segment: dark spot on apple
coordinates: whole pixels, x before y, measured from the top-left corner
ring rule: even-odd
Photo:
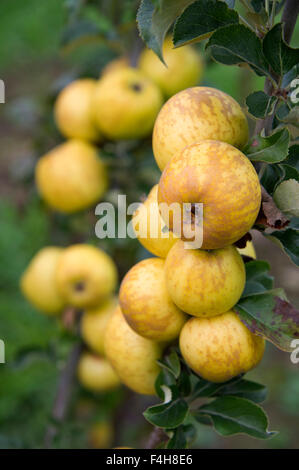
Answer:
[[[142,86],[141,84],[136,82],[135,84],[134,82],[131,86],[131,87],[134,91],[139,92],[142,90]]]
[[[77,281],[74,285],[74,290],[77,292],[81,292],[85,290],[85,282],[83,281]]]

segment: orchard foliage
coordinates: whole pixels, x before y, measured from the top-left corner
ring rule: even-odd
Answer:
[[[292,48],[289,44],[298,11],[297,2],[283,1],[245,0],[236,10],[234,0],[176,0],[142,0],[137,16],[140,34],[145,43],[163,60],[162,45],[165,37],[171,28],[174,47],[205,40],[205,51],[215,61],[225,65],[245,67],[266,80],[264,90],[253,91],[246,99],[247,111],[256,122],[255,130],[249,142],[242,150],[252,162],[257,170],[262,187],[262,206],[254,227],[266,237],[278,244],[295,264],[299,265],[298,203],[299,199],[299,148],[294,135],[298,122],[297,91],[298,83],[299,49]],[[223,384],[214,384],[201,379],[187,368],[177,350],[171,349],[161,363],[162,369],[156,384],[157,393],[164,403],[150,408],[143,415],[156,426],[164,429],[169,438],[167,448],[179,448],[188,446],[194,437],[196,421],[213,426],[218,433],[225,436],[236,433],[246,433],[254,437],[265,439],[273,434],[267,430],[267,418],[259,403],[265,399],[266,391],[263,386],[240,377]],[[241,298],[234,309],[252,332],[263,336],[282,350],[291,351],[291,340],[299,337],[299,312],[288,303],[284,291],[273,287],[273,279],[269,274],[270,265],[263,261],[247,260],[246,265],[246,286]],[[204,405],[196,403],[198,398],[210,399]]]

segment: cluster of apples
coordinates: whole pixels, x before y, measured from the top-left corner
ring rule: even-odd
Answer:
[[[159,184],[152,189],[146,201],[133,216],[133,225],[140,242],[156,257],[146,259],[133,266],[122,281],[119,296],[119,306],[108,323],[105,344],[107,357],[124,383],[139,393],[155,394],[154,386],[159,370],[156,360],[160,358],[166,345],[178,341],[182,356],[193,371],[205,379],[214,382],[223,382],[248,371],[258,364],[264,353],[264,339],[251,333],[241,321],[233,309],[242,294],[245,284],[245,266],[240,252],[255,258],[254,248],[250,242],[244,250],[238,250],[233,244],[244,236],[253,225],[259,212],[261,200],[261,191],[257,173],[248,158],[239,150],[248,140],[248,124],[240,106],[233,98],[218,90],[205,87],[194,87],[182,91],[170,98],[162,108],[156,120],[153,133],[153,148],[156,161],[162,172]],[[171,216],[166,215],[160,207],[169,207],[175,201],[183,211],[183,203],[203,203],[203,241],[200,249],[195,249],[189,245],[193,238],[181,234],[190,234],[194,219],[187,220],[181,217],[181,227],[187,231],[178,232]],[[149,220],[154,220],[157,236],[151,237]],[[165,223],[169,234],[165,236]]]
[[[87,388],[94,391],[105,391],[116,387],[120,383],[118,378],[104,354],[103,341],[105,327],[108,319],[115,308],[116,302],[114,295],[118,279],[116,266],[110,256],[100,249],[94,246],[85,244],[76,244],[66,248],[54,247],[46,247],[40,250],[33,258],[22,276],[20,284],[23,294],[31,304],[44,313],[53,316],[58,316],[68,307],[72,307],[82,312],[80,332],[90,351],[82,353],[78,366],[78,377],[81,383]]]
[[[152,51],[144,50],[142,54],[137,68],[130,67],[127,59],[123,58],[112,61],[103,71],[99,80],[87,78],[75,80],[64,88],[59,94],[54,107],[54,116],[58,128],[67,141],[59,145],[40,158],[37,164],[35,173],[37,187],[42,197],[50,207],[61,212],[70,213],[88,208],[102,198],[108,186],[108,175],[101,156],[100,146],[106,139],[114,141],[145,138],[151,134],[155,120],[165,98],[186,87],[195,85],[201,77],[202,66],[200,57],[190,45],[176,51],[172,47],[171,40],[167,39],[164,45],[164,52],[168,68],[159,61]]]

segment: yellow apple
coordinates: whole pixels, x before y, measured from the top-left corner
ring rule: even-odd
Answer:
[[[77,140],[71,140],[58,146],[38,160],[35,173],[38,190],[49,206],[61,212],[69,213],[85,209],[98,201],[102,196],[106,190],[108,183],[106,171],[105,167],[98,154],[97,148],[83,141]]]
[[[256,259],[256,252],[253,244],[252,241],[247,241],[246,246],[243,248],[237,248],[238,252],[242,255],[250,257],[254,259]]]
[[[21,278],[20,285],[22,292],[29,302],[35,306],[38,309],[50,315],[59,314],[64,306],[65,302],[63,297],[58,290],[56,284],[56,272],[57,266],[63,252],[63,248],[53,247],[47,247],[42,249],[36,254],[23,274]]]
[[[126,68],[129,67],[129,61],[127,57],[125,56],[121,56],[111,61],[102,69],[100,77],[101,78],[104,76],[109,74]]]
[[[85,244],[75,244],[65,249],[59,261],[56,272],[57,286],[61,294],[66,300],[68,304],[78,308],[91,308],[95,307],[108,298],[115,290],[117,283],[117,271],[114,263],[111,257],[97,247]]]
[[[111,422],[107,421],[103,421],[96,423],[94,423],[89,431],[88,436],[88,441],[91,448],[98,449],[110,449],[113,442],[114,430]]]
[[[184,245],[184,241],[178,241],[169,252],[165,262],[165,276],[167,288],[170,296],[174,303],[180,308],[189,314],[199,317],[210,317],[225,312],[234,306],[238,301],[244,289],[245,283],[245,269],[243,261],[235,246],[229,246],[222,249],[208,251],[196,249],[187,249]]]
[[[62,134],[68,138],[76,138],[91,141],[98,141],[100,138],[100,134],[95,124],[92,107],[93,98],[96,87],[96,80],[90,79],[80,79],[74,81],[65,87],[59,94],[54,107],[54,114],[57,126]]]
[[[112,367],[107,359],[87,352],[82,354],[78,364],[78,379],[82,386],[92,391],[99,392],[103,392],[111,390],[115,388],[120,385],[120,381],[116,373]]]
[[[165,63],[164,65],[151,49],[145,49],[140,56],[139,65],[140,70],[155,82],[159,86],[163,93],[167,98],[184,89],[190,87],[197,85],[202,75],[203,65],[201,58],[192,46],[189,45],[175,49],[170,36],[165,41],[163,47],[163,55]]]
[[[140,335],[153,340],[165,342],[174,340],[179,334],[181,329],[187,318],[187,317],[172,301],[167,290],[165,281],[164,268],[165,260],[158,258],[150,258],[142,261],[131,268],[124,278],[121,284],[119,298],[121,309],[126,320],[132,329]]]
[[[255,367],[261,360],[263,356],[265,345],[264,339],[251,333],[247,327],[243,324],[236,313],[232,310],[212,318],[191,318],[184,326],[180,335],[180,350],[186,362],[192,370],[205,379],[212,382],[224,382],[242,373],[245,373]]]
[[[162,357],[162,346],[158,343],[143,337],[134,332],[128,324],[125,319],[119,306],[110,319],[107,326],[105,336],[105,347],[106,355],[119,376],[121,381],[128,387],[138,393],[148,395],[155,395],[155,382],[160,371],[160,369],[156,361]]]
[[[261,202],[261,189],[257,173],[250,161],[242,152],[227,143],[212,141],[202,141],[189,146],[171,160],[163,172],[159,183],[158,194],[159,207],[162,217],[167,225],[178,234],[180,228],[182,238],[186,240],[192,240],[191,233],[201,226],[195,224],[192,216],[189,221],[183,217],[183,203],[203,203],[203,238],[202,249],[217,249],[230,245],[238,240],[251,229],[257,217]],[[168,210],[172,203],[178,203],[181,208],[181,223],[175,222],[172,211],[168,220]]]
[[[221,91],[213,88],[203,87],[194,87],[182,91],[170,98],[163,106],[156,120],[153,133],[153,150],[156,161],[162,172],[163,170],[172,157],[178,156],[185,147],[199,141],[211,139],[226,142],[236,147],[240,148],[248,141],[248,125],[247,120],[240,106],[233,98]]]
[[[165,258],[170,249],[178,239],[171,231],[169,231],[160,214],[157,198],[158,189],[158,185],[155,185],[150,192],[146,200],[133,215],[132,222],[133,227],[141,244],[150,252],[158,257]]]
[[[111,298],[99,306],[93,309],[86,310],[83,314],[81,321],[81,334],[84,341],[91,350],[100,355],[104,355],[104,336],[106,327],[111,316],[115,309],[117,304],[117,300],[115,298]]]
[[[98,82],[94,98],[94,115],[98,126],[105,136],[113,140],[130,139],[136,139],[148,136],[151,132],[157,115],[162,105],[162,96],[158,87],[139,70],[128,67],[104,75]]]

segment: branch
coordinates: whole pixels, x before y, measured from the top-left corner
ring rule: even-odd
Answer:
[[[53,440],[56,435],[58,431],[58,427],[60,426],[64,419],[69,405],[74,379],[76,374],[77,366],[82,349],[83,345],[80,343],[75,345],[70,354],[65,367],[62,372],[60,378],[59,382],[56,396],[53,407],[52,414],[52,418],[55,424],[50,424],[46,432],[44,442],[45,444],[45,448],[51,448],[52,446]]]
[[[156,449],[159,445],[168,440],[168,437],[162,428],[155,427],[149,436],[147,442],[145,446],[146,449]]]

